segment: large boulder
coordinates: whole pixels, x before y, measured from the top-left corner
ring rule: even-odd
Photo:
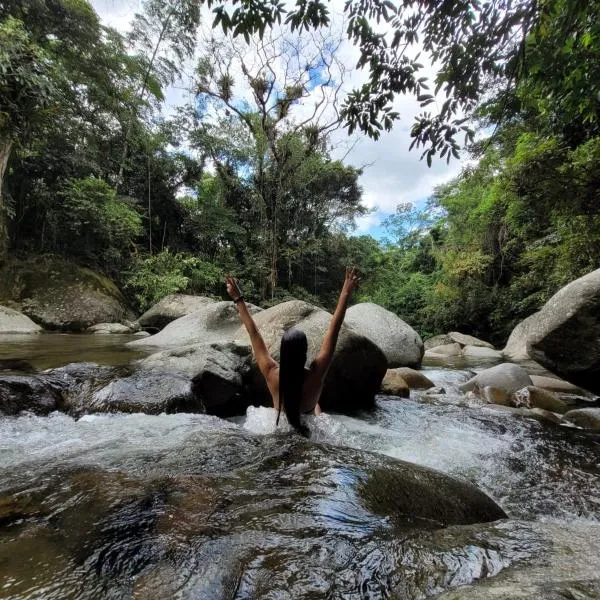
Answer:
[[[38,333],[43,330],[40,326],[33,322],[30,318],[18,311],[4,306],[0,306],[0,334],[25,334]]]
[[[387,359],[381,349],[374,343],[355,329],[344,324],[341,329],[333,361],[326,379],[320,403],[323,410],[334,410],[342,412],[350,412],[360,409],[373,407],[375,398],[387,369]],[[308,364],[312,361],[320,349],[331,318],[331,314],[303,301],[293,300],[272,307],[255,315],[254,319],[272,356],[278,361],[280,343],[283,333],[291,327],[296,327],[306,334],[308,341]],[[257,403],[268,393],[264,387],[260,387],[263,378],[255,377],[254,391]],[[249,343],[248,337],[244,328],[240,327],[234,337]]]
[[[478,386],[481,390],[487,386],[502,389],[509,393],[513,393],[525,387],[533,385],[531,379],[527,372],[521,367],[515,364],[509,363],[503,363],[482,371],[465,383],[458,386],[464,392],[473,390]]]
[[[162,299],[148,310],[138,320],[140,326],[145,329],[149,329],[158,331],[162,329],[171,322],[182,317],[201,309],[207,304],[215,302],[213,299],[207,297],[181,294],[170,294]]]
[[[429,350],[442,345],[452,344],[455,341],[447,334],[441,334],[434,336],[425,340],[424,345],[425,350]]]
[[[600,432],[600,408],[582,408],[569,411],[563,417],[563,421],[566,422],[571,423],[586,430],[596,432]]]
[[[452,343],[436,346],[431,349],[426,351],[425,355],[429,357],[444,356],[462,356],[462,347],[457,342],[452,342]]]
[[[518,325],[511,335],[504,352],[507,357],[525,351],[528,356],[550,370],[583,387],[595,392],[600,392],[600,268],[562,287],[537,313]]]
[[[249,345],[230,342],[187,346],[163,351],[154,354],[139,362],[142,369],[154,372],[168,371],[183,374],[192,380],[192,391],[202,401],[207,413],[221,416],[227,416],[244,413],[248,405],[248,397],[243,393],[246,381],[250,373],[251,351]]]
[[[458,332],[449,332],[448,337],[454,342],[458,343],[462,346],[470,346],[485,347],[493,349],[493,345],[489,343],[472,336]]]
[[[130,346],[142,348],[152,347],[171,348],[186,346],[194,344],[204,344],[219,342],[231,341],[240,324],[240,319],[235,305],[230,301],[222,301],[218,302],[206,302],[196,311],[173,321],[158,333],[152,336],[130,342]],[[258,307],[248,304],[251,314],[256,314],[262,310]]]
[[[538,313],[535,313],[518,324],[512,331],[502,352],[505,358],[514,361],[525,361],[530,359],[527,349],[527,342],[530,336],[535,330],[537,326],[536,319]]]
[[[345,321],[359,333],[369,339],[383,351],[387,359],[389,368],[405,366],[412,367],[419,367],[423,358],[424,346],[419,334],[395,314],[374,303],[361,303],[350,307],[347,311]]]
[[[16,308],[46,329],[70,331],[83,331],[94,324],[120,322],[133,320],[134,316],[129,309],[124,297],[112,281],[103,275],[63,259],[38,257],[33,259],[9,261],[0,271],[0,302]]]
[[[60,397],[41,377],[29,375],[0,375],[0,415],[16,415],[21,412],[26,411],[41,415],[46,415],[58,408]]]

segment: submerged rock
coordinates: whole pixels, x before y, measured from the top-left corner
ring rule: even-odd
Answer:
[[[142,315],[138,320],[141,327],[147,329],[160,330],[173,321],[201,309],[207,304],[216,302],[211,298],[200,296],[181,294],[170,294],[162,299]]]
[[[114,323],[132,319],[133,315],[128,307],[124,297],[112,281],[103,275],[63,259],[44,257],[38,257],[25,260],[16,260],[8,262],[0,271],[0,301],[8,301],[33,320],[47,329],[69,331],[83,331],[96,323]]]
[[[374,407],[375,398],[387,369],[387,359],[378,346],[349,326],[342,325],[332,364],[327,375],[320,402],[322,409],[345,412]],[[314,358],[320,349],[331,318],[328,312],[302,301],[293,300],[275,306],[256,314],[254,319],[264,339],[268,349],[275,360],[279,360],[280,344],[284,331],[293,326],[303,331],[308,338],[308,365]],[[255,402],[263,403],[268,394],[262,378],[254,365],[253,389],[255,396]],[[241,326],[234,336],[249,344],[246,330]]]
[[[459,385],[459,389],[464,392],[471,391],[478,385],[481,389],[487,386],[504,389],[506,392],[511,393],[528,386],[532,385],[531,379],[527,372],[521,367],[515,364],[509,363],[502,363],[481,372],[465,383]]]
[[[239,329],[240,323],[239,315],[235,306],[232,301],[222,301],[220,302],[203,302],[198,310],[171,322],[158,333],[146,338],[132,341],[128,345],[133,347],[144,348],[158,347],[165,348],[171,348],[187,346],[194,344],[206,344],[216,342],[225,342],[233,340],[235,332]],[[248,303],[249,310],[251,314],[259,313],[262,309]]]
[[[424,348],[422,340],[416,331],[395,314],[374,303],[361,303],[352,306],[347,310],[345,322],[363,336],[370,340],[380,348],[386,356],[389,368],[405,366],[412,367],[420,367],[423,356]]]
[[[28,334],[42,332],[42,328],[31,320],[30,318],[16,310],[4,306],[0,306],[0,334]]]
[[[120,323],[99,323],[87,329],[87,333],[102,334],[127,334],[132,333],[131,327]]]

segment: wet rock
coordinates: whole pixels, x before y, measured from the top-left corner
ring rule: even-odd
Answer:
[[[435,396],[436,395],[446,395],[446,389],[440,386],[435,386],[433,387],[428,389],[422,392],[422,394],[427,395]]]
[[[11,371],[24,372],[31,373],[36,371],[35,367],[27,361],[20,359],[0,359],[0,371]]]
[[[463,356],[471,358],[483,358],[498,359],[502,359],[503,355],[502,352],[495,350],[495,349],[484,346],[466,345],[462,350]]]
[[[439,356],[462,356],[462,348],[460,344],[453,342],[453,343],[441,345],[437,346],[430,350],[425,353],[425,356],[430,356],[434,357]]]
[[[44,257],[36,257],[31,259],[9,261],[0,271],[0,301],[7,301],[45,329],[69,331],[83,331],[96,323],[115,323],[134,318],[123,296],[113,282],[103,275],[63,259]]]
[[[204,413],[204,407],[201,401],[193,392],[190,378],[169,372],[145,372],[141,371],[127,377],[114,380],[104,387],[94,393],[88,406],[82,407],[85,413],[108,412],[141,413],[153,415],[164,413],[191,412]]]
[[[44,380],[37,376],[29,375],[0,375],[0,415],[16,415],[25,410],[40,415],[46,415],[58,408],[60,397]]]
[[[134,347],[145,348],[154,347],[171,348],[187,346],[194,344],[204,344],[230,341],[234,339],[234,335],[240,326],[239,315],[235,306],[232,301],[222,301],[220,302],[204,302],[198,310],[175,320],[168,324],[159,333],[143,339],[131,341],[128,345]],[[263,310],[248,303],[249,312],[254,315]]]
[[[25,334],[38,333],[42,331],[42,328],[25,315],[18,311],[4,306],[0,306],[0,334]]]
[[[230,342],[188,346],[180,348],[158,352],[141,361],[140,366],[146,370],[162,372],[166,371],[179,373],[187,376],[191,379],[193,392],[202,402],[208,413],[226,416],[244,413],[249,404],[249,397],[243,397],[245,381],[250,374],[251,350],[248,345]]]
[[[424,341],[424,346],[425,350],[429,350],[442,345],[446,345],[454,343],[454,340],[447,334],[441,334],[432,337]]]
[[[146,329],[161,330],[171,322],[182,317],[201,309],[207,304],[216,302],[211,298],[200,296],[181,294],[172,294],[165,297],[147,311],[138,319],[140,326]]]
[[[505,389],[489,386],[484,386],[483,388],[475,387],[482,399],[491,404],[506,406],[513,406],[511,395]]]
[[[458,343],[463,346],[485,347],[493,350],[494,348],[492,344],[488,342],[479,339],[473,336],[464,334],[459,332],[450,332],[446,335],[452,340],[450,341]]]
[[[517,326],[511,335],[504,351],[504,355],[514,358],[525,354],[553,372],[576,384],[596,393],[600,392],[600,304],[600,268],[562,287],[537,313]]]
[[[408,385],[410,389],[426,389],[434,387],[434,383],[422,372],[408,367],[400,367],[393,370],[400,375]]]
[[[409,386],[402,376],[394,369],[387,371],[381,385],[381,393],[387,395],[404,397],[407,398],[410,394]]]
[[[118,323],[99,323],[87,329],[87,333],[102,334],[125,334],[132,333],[131,329],[129,326]]]
[[[583,408],[572,410],[563,415],[563,421],[566,422],[571,423],[581,428],[589,431],[600,432],[600,408]]]
[[[561,423],[561,418],[553,412],[540,408],[535,407],[530,409],[524,408],[521,409],[523,416],[527,418],[532,418],[542,423],[556,425]]]
[[[150,337],[151,334],[145,331],[139,331],[133,334],[133,336],[137,338],[145,338]]]
[[[328,372],[320,402],[322,409],[343,412],[351,412],[361,409],[372,408],[387,368],[387,360],[379,347],[347,325],[342,325],[332,364]],[[320,349],[331,318],[331,314],[303,301],[293,300],[272,307],[255,315],[254,319],[269,350],[275,360],[279,360],[280,343],[284,331],[291,327],[296,327],[306,334],[308,342],[307,366],[312,361]],[[270,403],[268,392],[254,362],[252,372],[252,390],[254,403]],[[244,343],[250,343],[245,328],[240,327],[234,337]]]
[[[528,386],[526,389],[528,393],[529,407],[534,408],[544,409],[544,410],[562,414],[568,411],[568,405],[552,392],[533,386]]]
[[[380,348],[386,356],[389,368],[404,366],[413,367],[420,367],[423,356],[424,348],[422,340],[416,331],[395,314],[374,303],[360,303],[350,307],[346,312],[345,322],[366,338],[370,340]]]
[[[532,385],[531,379],[527,372],[521,367],[515,364],[509,363],[502,363],[481,372],[465,383],[460,385],[459,388],[462,392],[472,391],[477,384],[481,388],[487,386],[504,389],[509,393],[513,393],[522,388]]]
[[[531,378],[534,386],[553,392],[565,393],[580,396],[588,396],[590,394],[584,390],[564,380],[558,378],[531,374]]]
[[[369,473],[368,479],[360,489],[360,494],[371,511],[380,514],[402,515],[401,526],[406,526],[406,521],[415,525],[442,527],[458,523],[464,524],[493,521],[506,518],[506,514],[495,502],[473,485],[446,476],[440,477],[440,473],[424,467],[407,463],[399,462],[393,470],[375,469]]]

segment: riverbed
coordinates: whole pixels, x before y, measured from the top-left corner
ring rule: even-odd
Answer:
[[[600,598],[600,439],[575,429],[547,425],[486,406],[458,392],[456,386],[489,363],[456,363],[448,365],[424,365],[425,372],[446,394],[411,393],[411,399],[378,398],[376,410],[351,417],[325,414],[307,419],[313,435],[307,442],[276,427],[273,409],[249,407],[247,415],[225,420],[205,415],[88,415],[77,420],[65,415],[0,417],[0,599],[112,598],[285,599],[549,598]],[[397,459],[423,465],[475,484],[502,507],[509,518],[494,522],[436,528],[426,527],[393,513],[394,488],[385,488],[382,511],[365,494],[372,471],[392,470]],[[120,365],[137,357],[124,350],[122,337],[55,335],[3,347],[0,358],[19,357],[45,369],[78,359]]]

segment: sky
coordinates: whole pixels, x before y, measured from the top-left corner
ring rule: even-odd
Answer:
[[[432,193],[435,187],[457,176],[461,168],[461,161],[453,160],[449,165],[443,160],[434,161],[431,169],[420,158],[419,150],[409,151],[410,131],[414,118],[421,110],[416,99],[412,95],[397,98],[394,108],[401,116],[390,132],[383,132],[377,142],[359,134],[349,138],[344,128],[333,133],[333,158],[344,158],[344,162],[364,169],[359,182],[363,190],[363,203],[373,211],[358,220],[357,234],[370,234],[377,238],[383,237],[385,233],[382,223],[386,216],[393,214],[398,204],[408,202],[421,206]],[[130,22],[140,5],[140,0],[91,0],[92,4],[104,23],[121,31],[126,31]],[[167,90],[165,111],[186,102],[186,93],[179,86]],[[351,43],[345,40],[340,47],[339,54],[346,65],[355,65],[357,53]],[[347,88],[357,85],[364,79],[364,72],[354,71],[347,78]],[[332,0],[333,13],[336,5],[343,6],[343,0]],[[310,97],[304,106],[308,112],[312,109]],[[425,74],[433,74],[433,69],[428,67]],[[314,89],[315,96],[321,90]]]

